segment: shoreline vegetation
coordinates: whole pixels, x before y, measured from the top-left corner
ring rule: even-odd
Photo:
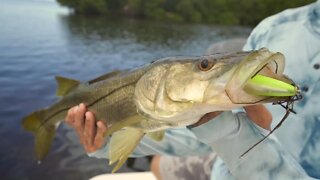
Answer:
[[[316,0],[285,0],[281,1],[277,0],[265,0],[263,1],[255,0],[180,0],[57,0],[60,5],[65,6],[74,10],[75,14],[92,15],[104,15],[112,17],[126,17],[161,21],[180,22],[184,22],[207,23],[229,25],[256,25],[263,19],[286,9],[302,6],[313,2]]]

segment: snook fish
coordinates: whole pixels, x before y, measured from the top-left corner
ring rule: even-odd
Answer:
[[[56,77],[58,84],[57,96],[63,96],[58,102],[49,107],[32,113],[22,121],[23,128],[35,134],[35,148],[38,159],[43,159],[48,152],[55,134],[56,124],[63,120],[66,116],[68,109],[83,102],[95,115],[97,119],[102,120],[107,124],[108,130],[107,136],[111,136],[109,153],[110,165],[118,161],[112,172],[119,169],[145,134],[149,135],[156,140],[161,140],[165,129],[192,125],[207,113],[214,111],[225,111],[248,105],[267,103],[271,102],[284,101],[298,93],[298,89],[290,79],[283,75],[284,67],[284,56],[280,53],[275,53],[263,48],[259,50],[247,52],[225,53],[196,57],[179,57],[165,58],[132,70],[112,72],[85,83],[61,77]],[[267,80],[258,81],[262,78],[267,78]]]

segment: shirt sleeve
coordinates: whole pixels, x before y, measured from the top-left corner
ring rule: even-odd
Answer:
[[[199,155],[208,153],[212,151],[211,147],[200,141],[189,129],[185,128],[180,128],[178,129],[170,129],[166,130],[164,139],[158,142],[152,139],[147,136],[144,136],[140,143],[139,143],[134,151],[130,157],[140,157],[150,155],[160,154],[164,154],[178,156],[184,156]],[[88,156],[92,157],[101,158],[108,158],[108,153],[110,138],[106,138],[106,143],[104,147],[92,153],[88,153]]]
[[[211,146],[213,149],[221,158],[225,162],[231,173],[237,179],[313,179],[307,175],[297,162],[288,152],[284,151],[277,139],[272,135],[246,154],[242,157],[239,157],[253,145],[264,137],[260,130],[248,119],[245,113],[238,113],[234,115],[230,112],[224,112],[223,114],[207,123],[191,129],[198,138],[203,142]]]

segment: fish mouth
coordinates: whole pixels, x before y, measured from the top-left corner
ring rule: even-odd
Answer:
[[[264,60],[253,70],[252,75],[247,78],[246,82],[248,82],[248,80],[252,79],[257,75],[261,75],[265,76],[282,81],[289,83],[293,83],[293,81],[283,74],[284,70],[285,63],[284,56],[280,53],[276,53],[272,55]]]
[[[284,56],[280,53],[273,53],[263,48],[250,54],[245,58],[241,61],[238,67],[234,72],[232,77],[226,86],[226,92],[233,103],[246,104],[254,104],[263,101],[263,102],[267,101],[272,102],[283,100],[296,95],[299,91],[298,87],[293,81],[283,74],[285,62]]]

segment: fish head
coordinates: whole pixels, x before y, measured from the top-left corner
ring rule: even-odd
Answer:
[[[251,83],[251,79],[258,75],[263,75],[263,77],[269,77],[273,80],[295,85],[294,82],[288,78],[283,74],[285,62],[284,57],[281,53],[274,53],[265,48],[259,50],[247,52],[225,53],[196,57],[189,57],[169,58],[158,61],[153,64],[149,71],[139,80],[136,92],[136,101],[140,110],[156,119],[182,121],[186,122],[186,118],[190,122],[200,117],[206,113],[214,111],[225,111],[244,106],[272,102],[287,100],[289,96],[279,96],[274,87],[269,87],[270,83],[263,87],[259,84]],[[262,96],[261,92],[265,92]]]

